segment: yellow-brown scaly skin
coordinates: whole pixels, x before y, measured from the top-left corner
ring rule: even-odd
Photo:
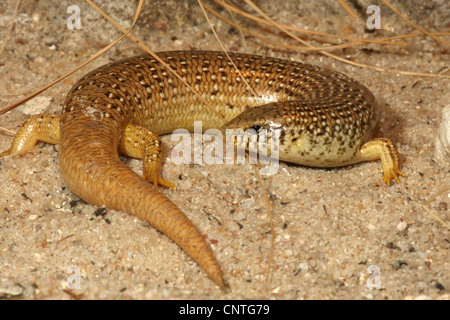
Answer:
[[[196,261],[221,288],[225,287],[219,267],[210,249],[197,229],[177,207],[153,186],[162,185],[173,189],[174,185],[160,177],[161,153],[159,135],[169,133],[179,128],[194,129],[194,120],[202,122],[203,130],[222,127],[222,120],[213,113],[178,79],[147,54],[113,63],[94,70],[81,79],[70,91],[64,104],[61,116],[39,115],[28,120],[17,134],[10,149],[0,155],[2,157],[24,153],[30,150],[38,140],[60,144],[59,156],[62,175],[72,191],[89,203],[127,212],[140,218],[171,238]],[[318,167],[342,166],[362,161],[381,159],[384,171],[383,180],[386,184],[404,174],[398,168],[398,152],[390,140],[382,138],[370,140],[379,116],[374,97],[367,88],[354,80],[336,72],[301,63],[251,55],[230,53],[231,58],[242,74],[236,71],[224,53],[207,51],[201,52],[160,52],[160,57],[201,94],[228,122],[223,128],[252,128],[281,129],[280,146],[280,160]],[[119,160],[118,153],[144,159],[144,179],[134,173]],[[245,78],[259,96],[254,96],[241,77]]]

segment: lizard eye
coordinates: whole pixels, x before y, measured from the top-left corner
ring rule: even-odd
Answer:
[[[256,131],[257,134],[258,132],[261,128],[261,126],[259,125],[255,125],[250,128],[251,129],[252,129]]]

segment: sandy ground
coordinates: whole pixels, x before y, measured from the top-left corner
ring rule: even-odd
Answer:
[[[192,220],[209,242],[231,288],[228,293],[221,292],[197,265],[175,244],[140,220],[125,213],[108,210],[100,212],[95,207],[85,203],[69,190],[59,172],[57,146],[39,144],[30,155],[0,160],[0,298],[33,299],[226,299],[450,299],[449,261],[450,231],[422,209],[422,204],[449,183],[449,168],[441,168],[433,161],[434,145],[442,110],[450,101],[450,81],[445,79],[410,76],[354,67],[314,53],[283,50],[246,36],[244,42],[238,31],[217,20],[213,20],[226,49],[304,61],[343,72],[363,82],[385,105],[379,135],[392,139],[401,152],[401,168],[409,177],[389,186],[382,184],[379,162],[364,163],[348,167],[328,170],[281,164],[278,174],[263,179],[270,198],[275,232],[273,259],[267,283],[271,239],[270,224],[261,188],[251,166],[245,165],[174,165],[169,156],[174,144],[166,135],[163,176],[177,185],[176,191],[163,190]],[[0,59],[0,105],[9,105],[79,64],[121,34],[82,1],[25,1],[20,10],[12,35]],[[155,51],[182,49],[220,49],[195,3],[148,1],[134,34]],[[383,29],[374,34],[365,32],[363,21],[353,22],[334,0],[315,3],[262,1],[258,2],[275,20],[303,28],[360,37],[388,36],[411,33],[412,28],[382,6]],[[449,66],[449,48],[429,38],[405,39],[406,47],[368,47],[339,50],[336,54],[362,63],[417,72],[437,73]],[[98,60],[42,94],[28,105],[56,115],[70,87],[85,72],[110,61],[139,53],[137,46],[129,40],[125,40]],[[437,1],[409,1],[406,8],[401,1],[392,1],[404,14],[431,31],[449,31],[449,2]],[[130,25],[135,7],[135,1],[98,2],[99,6],[125,27]],[[30,111],[21,107],[0,117],[0,126],[15,131]],[[82,16],[82,30],[66,31],[67,6],[78,3]],[[4,39],[13,13],[15,1],[0,2],[0,39]],[[431,201],[430,208],[448,223],[450,198],[448,192]],[[239,18],[240,24],[272,39],[293,44],[288,38]],[[0,150],[8,149],[12,134],[0,131]],[[367,285],[371,267],[377,271],[378,287],[372,290]],[[141,162],[123,158],[136,171],[141,172]],[[363,13],[368,1],[357,1]],[[78,290],[67,288],[72,284],[80,285]]]

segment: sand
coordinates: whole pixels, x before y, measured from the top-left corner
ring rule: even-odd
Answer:
[[[260,185],[250,165],[175,165],[169,155],[176,143],[165,135],[163,177],[177,184],[177,191],[161,190],[189,216],[210,244],[230,286],[230,292],[221,292],[198,266],[176,244],[135,217],[112,210],[101,211],[79,199],[66,185],[60,174],[56,146],[40,144],[28,155],[0,160],[0,298],[25,299],[406,299],[450,299],[449,230],[426,212],[421,205],[449,184],[449,168],[440,168],[433,160],[434,145],[442,110],[450,101],[450,83],[448,79],[412,76],[351,66],[316,53],[284,50],[246,36],[244,42],[238,31],[221,21],[213,20],[222,41],[227,49],[302,61],[341,71],[364,83],[385,106],[378,135],[394,140],[400,152],[401,169],[409,176],[398,183],[383,186],[379,162],[368,162],[337,169],[316,169],[281,163],[278,174],[263,178],[272,209],[275,239],[272,262],[267,278],[272,237],[269,217]],[[29,1],[22,5],[9,41],[0,58],[0,106],[9,105],[68,71],[120,36],[120,32],[85,3],[80,4],[83,29],[66,31],[67,1]],[[136,36],[155,51],[201,49],[221,50],[195,2],[148,1],[134,32]],[[316,3],[262,1],[257,3],[272,17],[289,25],[326,32],[369,38],[411,33],[413,29],[382,5],[382,29],[373,34],[364,31],[363,15],[354,23],[334,0]],[[338,56],[370,65],[426,73],[437,73],[449,66],[449,48],[429,38],[410,38],[404,47],[383,47],[371,45],[335,51]],[[31,112],[59,113],[66,94],[78,77],[103,64],[142,52],[132,41],[126,40],[87,67],[46,91],[30,103],[31,111],[20,107],[0,117],[0,126],[15,131]],[[437,1],[408,1],[411,7],[392,1],[404,14],[430,31],[449,31],[449,4]],[[135,8],[134,1],[98,1],[98,5],[125,27],[130,26]],[[2,1],[0,5],[0,39],[5,39],[16,1]],[[448,190],[430,203],[430,209],[448,223],[450,196]],[[240,24],[268,38],[297,45],[285,36],[239,18]],[[0,130],[0,150],[8,149],[12,134]],[[141,161],[122,158],[134,171],[141,172]]]

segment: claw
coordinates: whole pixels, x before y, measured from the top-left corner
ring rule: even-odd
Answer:
[[[149,174],[144,176],[144,179],[148,181],[153,184],[156,189],[158,189],[159,184],[160,185],[164,187],[171,188],[169,189],[175,190],[177,186],[169,181],[162,179],[162,178],[159,174],[155,173],[151,173]]]
[[[382,179],[385,184],[388,185],[391,183],[392,179],[396,179],[394,180],[398,183],[400,183],[399,175],[406,178],[408,176],[401,171],[395,168],[394,168],[386,172],[385,172]]]

